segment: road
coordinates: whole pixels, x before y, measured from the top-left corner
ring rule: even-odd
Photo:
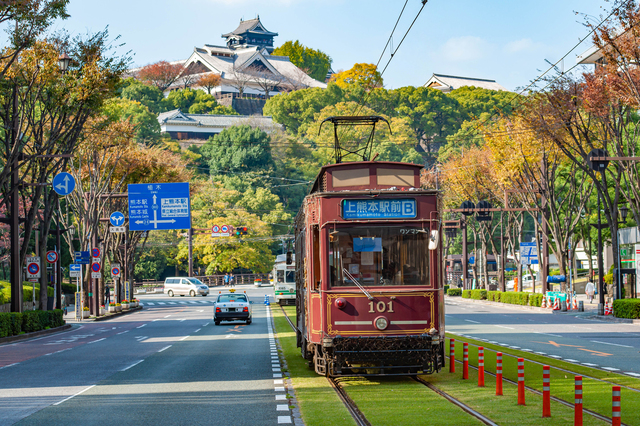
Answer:
[[[568,315],[537,312],[508,306],[485,305],[469,302],[459,298],[446,298],[445,304],[446,331],[505,346],[606,370],[627,374],[636,377],[640,377],[640,325],[606,322]]]
[[[253,303],[253,323],[249,325],[239,322],[215,326],[212,321],[212,306],[217,290],[207,297],[170,297],[163,295],[140,295],[143,311],[101,322],[84,322],[69,331],[45,337],[0,346],[0,425],[78,424],[102,424],[113,421],[119,424],[200,425],[268,425],[291,422],[281,371],[264,300],[264,294],[273,290],[238,286],[238,292],[246,289]]]

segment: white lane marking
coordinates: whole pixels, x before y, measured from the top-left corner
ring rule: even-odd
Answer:
[[[8,368],[19,364],[20,363],[12,363],[14,364],[5,365],[7,366],[0,367],[0,369]]]
[[[555,334],[539,332],[534,332],[532,333],[538,334],[550,336],[554,337],[558,337],[559,338],[563,337],[563,336]]]
[[[158,351],[158,352],[162,352],[166,350],[172,346],[173,345],[168,345],[170,346],[167,346],[159,350]]]
[[[125,371],[139,364],[145,360],[140,360],[131,365],[119,371]]]
[[[282,380],[274,380],[274,385],[280,384],[284,384],[284,381]]]
[[[47,353],[49,354],[45,354],[44,356],[48,356],[54,354],[52,353]]]
[[[273,378],[281,378],[283,377],[281,373],[274,373],[273,376]]]
[[[90,344],[98,342],[106,339],[107,338],[102,338],[94,341],[88,342],[86,343],[89,344]]]
[[[163,318],[168,318],[172,315],[168,315]]]
[[[205,311],[203,310],[198,310],[198,312],[202,312],[201,313]]]
[[[188,302],[192,304],[196,304],[199,302],[192,301]]]
[[[93,385],[73,395],[62,400],[58,402],[53,404],[54,405],[58,405],[70,399],[83,393],[96,386],[97,385]]]
[[[228,335],[225,336],[226,340],[227,338],[231,338],[236,337],[234,335],[230,334]]]
[[[629,348],[633,348],[633,346],[624,345],[612,343],[597,341],[591,341],[592,343],[596,343],[613,346]]]
[[[204,326],[203,327],[208,325],[210,323],[206,323],[202,325]]]
[[[562,357],[557,355],[549,355],[547,356],[555,359],[562,359]]]
[[[289,409],[287,405],[284,405],[278,404],[276,410],[279,411],[288,411]]]
[[[144,327],[148,324],[143,324],[137,327],[135,328],[139,329]]]
[[[292,423],[291,418],[290,416],[278,416],[278,424],[290,424]]]
[[[570,359],[564,359],[564,361],[575,363],[579,363],[579,361],[578,360]]]
[[[189,302],[182,301],[178,303],[182,304],[186,304]]]
[[[480,324],[480,322],[472,320],[466,319],[464,320],[471,323]]]
[[[597,364],[589,363],[582,363],[582,365],[583,365],[591,367],[595,367],[599,366]]]
[[[620,369],[609,367],[603,367],[601,368],[609,371],[620,371]]]
[[[275,387],[274,390],[276,392],[285,392],[285,387]]]
[[[494,324],[495,327],[502,328],[506,329],[515,330],[515,328],[505,326],[497,325]]]
[[[178,321],[182,322],[186,320],[186,318],[182,318],[184,319],[181,319]]]
[[[176,305],[178,303],[174,302],[168,302],[168,304],[172,305]]]
[[[535,354],[544,355],[546,355],[546,353],[542,352],[535,352]]]
[[[167,304],[164,302],[158,302],[158,304],[163,305]]]
[[[152,306],[156,304],[152,302],[146,302],[146,304]]]
[[[120,335],[128,332],[131,330],[127,330],[119,333],[116,334]]]
[[[180,339],[179,340],[181,341],[186,339],[190,337],[189,335],[188,335],[184,337]]]
[[[630,375],[636,377],[640,377],[640,374],[633,372],[625,372],[625,374]]]
[[[520,347],[516,346],[509,346],[509,348],[514,349],[520,349]]]
[[[200,331],[201,329],[202,328],[198,328],[197,331],[196,329],[194,333],[196,333]]]
[[[276,395],[275,394],[275,399],[278,400],[286,400],[286,395],[280,394]]]
[[[159,319],[155,319],[153,320],[152,321],[152,322],[159,321]]]
[[[527,352],[534,352],[530,349],[521,349],[522,351]]]

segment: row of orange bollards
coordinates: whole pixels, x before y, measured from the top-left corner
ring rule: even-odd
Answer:
[[[575,376],[574,426],[583,426],[582,376]],[[550,366],[543,365],[543,398],[542,417],[551,417],[550,370]],[[613,386],[612,391],[612,426],[621,426],[621,386]],[[518,358],[518,380],[517,384],[518,388],[518,405],[526,405],[525,400],[525,389],[524,358]],[[496,396],[503,396],[502,361],[502,352],[496,352]],[[485,387],[484,362],[484,347],[478,347],[478,387]],[[468,368],[469,355],[468,343],[463,342],[463,379],[469,379]],[[449,372],[455,373],[455,339],[450,339],[450,352],[449,356],[450,366]]]

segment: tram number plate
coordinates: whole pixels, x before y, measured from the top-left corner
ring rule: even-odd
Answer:
[[[406,235],[409,234],[417,234],[423,232],[421,229],[413,228],[409,228],[407,229],[400,229],[400,234]]]

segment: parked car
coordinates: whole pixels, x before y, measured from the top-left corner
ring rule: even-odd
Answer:
[[[523,283],[519,284],[519,288],[530,287],[532,286],[534,281],[535,281],[535,277],[534,277],[529,274],[526,274],[522,276],[522,282]],[[515,280],[508,280],[505,286],[505,290],[508,291],[513,291],[515,287]]]
[[[165,279],[164,288],[164,293],[171,297],[178,295],[182,296],[187,295],[194,297],[199,294],[206,297],[209,293],[209,287],[196,278],[188,277],[169,277]]]
[[[246,293],[236,293],[232,288],[229,292],[223,293],[221,291],[214,303],[214,315],[213,317],[215,325],[220,325],[221,320],[222,321],[244,320],[247,324],[251,324],[252,320],[252,311],[250,302]]]

